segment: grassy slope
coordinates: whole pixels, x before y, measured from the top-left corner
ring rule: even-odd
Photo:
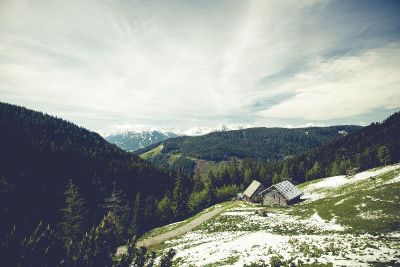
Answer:
[[[383,233],[400,230],[400,183],[396,183],[384,184],[388,181],[400,175],[400,167],[396,170],[390,171],[381,175],[355,183],[346,184],[342,186],[326,189],[320,189],[315,191],[319,193],[325,194],[325,197],[315,201],[295,206],[290,210],[290,214],[306,217],[311,215],[316,211],[320,217],[326,220],[330,220],[335,219],[337,223],[348,227],[348,232],[359,233]],[[313,184],[318,183],[322,179],[306,183],[300,186],[301,189]]]
[[[194,250],[191,255],[195,256],[197,247],[207,246],[208,243],[215,243],[207,249],[202,248],[199,253],[210,253],[216,255],[222,252],[217,247],[227,242],[235,243],[235,239],[254,233],[271,233],[279,238],[290,237],[289,244],[296,252],[285,259],[289,262],[291,257],[303,260],[310,259],[309,266],[329,266],[329,264],[314,265],[313,261],[325,256],[325,261],[331,259],[338,259],[346,266],[346,260],[351,261],[354,256],[353,263],[364,259],[375,266],[380,264],[369,259],[373,253],[388,253],[395,257],[400,257],[392,252],[384,252],[387,248],[400,249],[394,237],[387,237],[391,234],[400,231],[400,183],[392,180],[400,175],[400,165],[394,169],[364,180],[354,181],[354,177],[347,178],[351,181],[343,185],[326,188],[309,190],[312,186],[325,181],[324,179],[316,180],[300,185],[300,188],[311,194],[321,194],[321,198],[313,201],[309,200],[288,208],[264,208],[258,205],[239,202],[238,206],[227,210],[233,214],[227,216],[226,212],[201,225],[194,230],[183,236],[175,238],[153,249],[159,251],[174,248],[181,252],[175,259],[175,266],[191,264],[190,257],[185,256],[185,250]],[[223,256],[207,266],[221,266],[229,264],[241,264],[246,257],[253,257],[252,252],[238,251]],[[287,249],[280,250],[273,247],[269,249],[261,247],[264,255],[278,255]],[[275,216],[263,217],[255,214],[255,210],[266,210]],[[313,216],[319,216],[324,222],[319,225],[313,225]],[[172,225],[156,230],[161,232],[178,226]],[[343,230],[331,229],[329,225],[343,226]],[[388,264],[390,260],[386,259],[382,259],[384,264]],[[229,233],[231,240],[222,234]],[[379,171],[379,167],[371,171]],[[197,239],[197,235],[204,236]],[[215,247],[216,251],[209,251]],[[279,219],[277,224],[275,218]]]
[[[163,145],[161,144],[156,147],[140,155],[141,158],[146,159],[146,160],[155,156],[160,153],[161,153],[161,151],[163,147]]]
[[[229,208],[234,206],[235,202],[233,201],[229,201],[221,203],[220,203],[203,210],[190,218],[180,222],[178,222],[160,227],[152,230],[148,232],[139,239],[138,241],[144,240],[172,230],[176,229],[185,225],[204,214],[222,206],[223,207]]]

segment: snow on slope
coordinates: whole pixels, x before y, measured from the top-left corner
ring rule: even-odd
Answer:
[[[302,216],[303,211],[307,211],[307,207],[312,207],[315,199],[322,199],[326,196],[331,197],[330,192],[337,193],[337,189],[348,185],[347,189],[358,188],[369,183],[369,179],[374,179],[383,185],[388,183],[392,184],[400,182],[400,164],[397,164],[362,172],[350,177],[338,176],[321,179],[307,183],[303,188],[308,199],[297,206],[297,214],[290,211],[294,209],[268,209],[266,216],[257,211],[265,209],[258,205],[240,202],[237,207],[228,210],[212,220],[202,225],[197,229],[165,243],[164,251],[173,248],[178,252],[174,258],[176,266],[202,266],[214,264],[218,266],[242,266],[246,264],[264,262],[268,263],[274,258],[284,262],[302,263],[331,263],[335,266],[369,266],[374,262],[381,262],[383,266],[400,264],[400,232],[391,232],[383,234],[365,233],[354,233],[352,229],[338,223],[335,215],[329,220],[322,219],[317,212],[311,208],[311,215]],[[368,213],[361,213],[366,219],[375,220],[375,209]],[[368,196],[362,199],[374,201],[385,201]],[[330,205],[341,205],[347,199],[342,200]],[[366,202],[361,202],[355,205],[366,207]],[[308,198],[311,194],[319,198]],[[383,219],[382,215],[376,219]]]
[[[320,179],[312,182],[308,185],[301,188],[304,194],[301,198],[311,200],[316,200],[321,198],[325,196],[325,191],[329,189],[335,188],[346,185],[346,184],[355,183],[375,177],[388,172],[396,170],[400,170],[400,163],[396,164],[378,168],[358,173],[352,176],[348,177],[344,176],[344,175],[325,178]]]

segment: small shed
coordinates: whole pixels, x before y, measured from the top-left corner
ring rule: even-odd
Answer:
[[[294,204],[300,202],[300,198],[303,193],[294,185],[289,181],[284,181],[277,184],[275,184],[266,189],[259,193],[261,197],[263,205],[268,206],[274,206],[276,205],[281,206],[285,206]]]
[[[264,190],[265,190],[265,187],[259,182],[255,180],[253,180],[253,181],[244,192],[243,195],[243,199],[246,201],[254,202],[259,194],[260,193]]]

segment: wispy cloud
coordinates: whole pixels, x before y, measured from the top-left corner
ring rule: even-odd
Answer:
[[[52,113],[97,131],[110,131],[118,125],[137,125],[171,127],[215,126],[220,124],[285,125],[300,125],[316,119],[330,125],[329,120],[354,117],[354,121],[370,121],[373,109],[399,108],[399,96],[395,89],[399,76],[394,71],[399,65],[400,22],[396,15],[400,6],[394,1],[385,1],[381,4],[352,1],[194,1],[120,1],[98,0],[79,1],[27,0],[17,1],[5,0],[0,2],[0,95],[2,100]]]
[[[400,45],[390,45],[384,48],[370,50],[359,55],[347,56],[314,62],[308,71],[299,73],[291,79],[277,86],[274,90],[282,92],[296,92],[295,96],[260,112],[256,113],[261,116],[279,118],[299,118],[313,120],[327,120],[353,116],[371,112],[382,107],[389,109],[400,108],[400,92],[399,88],[400,80],[399,70],[400,66]]]

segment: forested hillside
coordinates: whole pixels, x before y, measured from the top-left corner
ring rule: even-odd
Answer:
[[[135,153],[163,167],[170,167],[173,169],[184,169],[188,175],[193,174],[193,169],[203,160],[200,164],[204,165],[204,161],[214,162],[228,161],[234,158],[238,159],[270,160],[279,160],[294,156],[338,138],[339,138],[362,128],[358,126],[334,126],[330,127],[288,128],[252,128],[240,130],[220,132],[214,132],[203,136],[187,137],[189,136],[167,139],[162,142],[137,151]]]
[[[104,257],[104,264],[94,266],[112,266],[106,262],[113,258],[113,251],[119,243],[165,222],[158,219],[156,215],[158,202],[167,194],[172,194],[176,183],[174,177],[169,173],[149,163],[110,144],[98,135],[64,120],[17,106],[0,103],[0,219],[0,241],[2,251],[9,251],[8,258],[3,258],[2,262],[8,266],[17,266],[17,262],[22,266],[55,266],[62,260],[67,267],[78,263],[81,256],[97,258]],[[184,178],[178,175],[180,189],[185,188]],[[171,221],[180,218],[172,213],[167,220]],[[51,260],[46,254],[53,250]],[[90,248],[90,242],[100,243]],[[91,241],[84,239],[84,233]],[[92,255],[86,250],[93,249]],[[103,254],[101,250],[108,248]],[[60,241],[65,246],[59,246]],[[85,251],[83,256],[79,251]],[[84,266],[91,266],[88,262]]]
[[[271,161],[264,163],[260,163],[252,162],[257,167],[249,168],[259,170],[264,168],[266,175],[261,180],[268,182],[277,182],[282,179],[291,178],[298,182],[302,182],[313,179],[328,176],[333,176],[343,174],[352,169],[359,171],[400,161],[400,111],[392,115],[381,123],[373,123],[359,131],[348,135],[294,157],[281,161]]]

